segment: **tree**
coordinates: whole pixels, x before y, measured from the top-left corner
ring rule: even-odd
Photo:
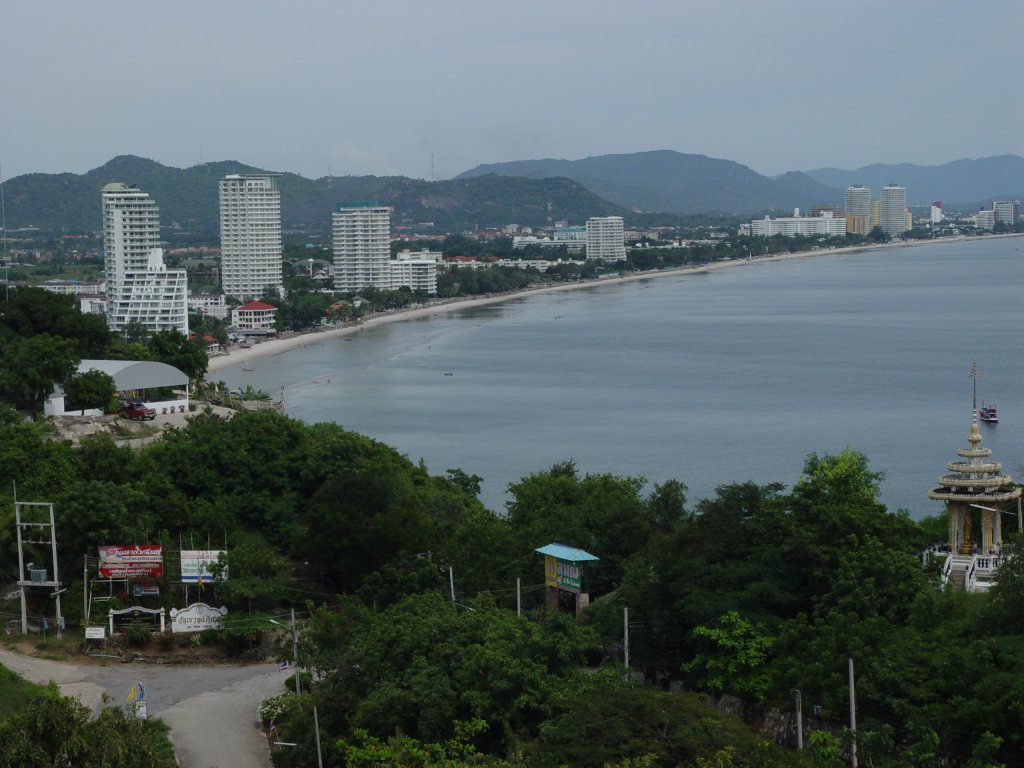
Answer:
[[[66,407],[72,406],[82,411],[95,408],[106,410],[114,410],[116,406],[116,386],[113,379],[107,373],[97,370],[89,370],[71,376],[65,384]]]
[[[683,666],[683,671],[695,676],[697,687],[719,693],[732,693],[749,702],[761,702],[769,689],[770,679],[766,663],[772,639],[764,634],[763,628],[755,626],[733,610],[720,617],[717,627],[700,626],[695,629],[693,635],[706,642],[708,650]]]
[[[43,403],[54,391],[56,387],[65,384],[78,367],[80,360],[76,352],[74,340],[58,338],[45,333],[24,339],[11,338],[5,339],[0,352],[0,402],[6,402],[21,408],[29,408],[35,413],[41,410]]]
[[[991,589],[992,609],[992,617],[1009,631],[1024,633],[1024,535],[1018,532],[1007,537],[1003,542],[1000,566],[996,572],[995,583]]]
[[[148,346],[151,358],[176,368],[186,374],[191,382],[199,380],[206,374],[209,361],[207,353],[200,343],[192,341],[176,330],[155,332],[149,339]]]

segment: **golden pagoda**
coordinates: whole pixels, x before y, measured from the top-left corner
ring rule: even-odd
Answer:
[[[980,447],[982,439],[979,429],[975,394],[970,432],[967,439],[970,447],[956,450],[960,460],[947,463],[948,474],[938,477],[939,486],[928,492],[929,499],[945,501],[949,520],[949,559],[946,570],[955,582],[968,589],[972,588],[969,580],[962,584],[959,576],[963,571],[972,575],[978,570],[992,572],[998,564],[998,559],[993,559],[1002,544],[1001,514],[1007,503],[1016,500],[1020,504],[1021,488],[1014,485],[1011,477],[1002,473],[1002,464],[990,460],[992,450]],[[981,542],[973,539],[973,521],[980,512]],[[977,380],[976,369],[972,364],[971,378]]]

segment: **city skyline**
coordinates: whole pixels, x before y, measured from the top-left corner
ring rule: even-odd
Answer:
[[[0,86],[5,94],[0,159],[4,180],[26,173],[84,172],[119,154],[135,154],[180,168],[212,160],[234,160],[263,168],[295,172],[310,178],[370,174],[445,179],[484,163],[552,157],[569,159],[664,149],[734,160],[766,175],[831,166],[854,170],[876,162],[940,165],[957,159],[1024,153],[1024,104],[1014,97],[1019,77],[1013,51],[1024,20],[1024,5],[1004,0],[988,4],[907,2],[896,5],[874,0],[848,7],[807,2],[710,4],[654,2],[631,7],[607,2],[544,4],[531,0],[513,11],[453,0],[424,5],[360,6],[356,12],[318,0],[292,8],[187,2],[168,7],[67,3],[12,6],[5,15],[13,34],[0,53]],[[126,67],[122,56],[96,56],[96,50],[120,50],[127,38],[139,66]],[[112,84],[132,98],[104,99]],[[864,130],[871,122],[885,122],[885,131]]]

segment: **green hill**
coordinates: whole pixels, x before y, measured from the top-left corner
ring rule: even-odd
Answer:
[[[588,217],[602,215],[631,215],[628,211],[593,194],[578,182],[566,178],[518,179],[488,175],[472,179],[431,182],[400,177],[352,176],[308,179],[293,173],[283,173],[280,177],[283,228],[329,234],[330,215],[338,202],[371,200],[394,207],[393,227],[431,222],[437,232],[453,232],[515,224],[537,227],[558,219],[581,225]],[[100,188],[115,180],[134,185],[149,193],[159,206],[162,226],[184,233],[214,237],[219,233],[217,180],[228,173],[252,173],[267,172],[235,161],[211,162],[185,169],[169,167],[147,159],[126,154],[84,174],[28,174],[16,177],[5,184],[7,222],[11,229],[34,226],[46,231],[69,233],[97,232],[101,227]]]

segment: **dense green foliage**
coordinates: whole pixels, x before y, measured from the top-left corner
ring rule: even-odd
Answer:
[[[90,718],[90,710],[73,699],[61,696],[53,682],[47,687],[28,684],[0,666],[0,765],[4,768],[49,768],[53,766],[74,766],[82,768],[173,768],[176,764],[161,721],[140,721],[117,707],[104,708],[97,718]]]

